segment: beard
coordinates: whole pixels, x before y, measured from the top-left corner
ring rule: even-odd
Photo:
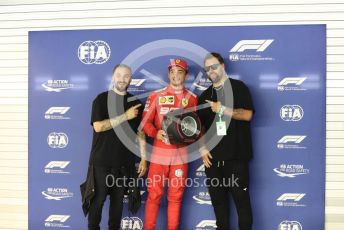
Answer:
[[[120,82],[116,83],[115,82],[114,86],[116,89],[117,90],[120,92],[125,92],[127,89],[129,85],[130,84],[127,84],[123,82]],[[122,84],[118,84],[120,83],[124,83]]]
[[[213,83],[217,83],[221,81],[222,78],[223,77],[217,74],[214,74],[217,76],[213,77],[208,76],[208,79]]]

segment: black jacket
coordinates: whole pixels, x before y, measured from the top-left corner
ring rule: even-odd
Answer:
[[[128,184],[127,190],[128,200],[128,208],[130,212],[134,214],[137,212],[141,205],[141,197],[138,180],[137,179],[137,174],[134,166],[129,169],[125,169],[123,173],[124,173],[125,177],[129,179]],[[95,195],[95,186],[94,169],[93,165],[89,165],[87,175],[86,181],[80,185],[80,188],[82,200],[82,208],[85,216],[87,216],[92,200]]]
[[[87,175],[86,181],[80,185],[80,188],[82,200],[82,208],[85,216],[87,216],[90,206],[92,200],[95,195],[95,187],[94,170],[93,165],[89,165]]]

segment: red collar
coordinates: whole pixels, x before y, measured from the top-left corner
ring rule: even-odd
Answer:
[[[173,86],[168,85],[167,87],[167,91],[175,94],[180,94],[184,92],[185,92],[185,87],[182,88],[184,89],[177,90],[172,87]]]

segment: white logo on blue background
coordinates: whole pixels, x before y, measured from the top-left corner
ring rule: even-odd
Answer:
[[[307,90],[303,88],[302,89],[301,84],[308,78],[304,77],[286,77],[281,80],[278,85],[278,90],[281,91],[287,91],[292,90],[296,91],[301,90]]]
[[[45,91],[52,92],[62,92],[64,90],[74,88],[74,85],[69,82],[69,80],[48,80],[48,81],[40,85],[44,88]]]
[[[142,85],[146,80],[147,79],[132,79],[130,83],[130,86],[134,86],[138,87]]]
[[[196,225],[196,229],[194,230],[212,230],[217,228],[216,224],[216,220],[203,220]]]
[[[197,89],[201,91],[205,91],[208,87],[212,85],[212,82],[207,78],[202,78],[200,77],[198,81],[194,80],[197,81],[193,83],[193,86],[197,88]]]
[[[145,79],[132,79],[129,86],[127,90],[129,92],[143,92],[147,90],[143,87],[143,83],[147,80]]]
[[[231,48],[230,52],[229,57],[228,57],[230,61],[272,61],[275,59],[272,57],[266,57],[261,55],[271,44],[274,40],[275,39],[264,39],[262,40],[242,40],[238,42],[235,46]],[[242,53],[246,51],[250,51],[250,53],[248,54]]]
[[[203,205],[204,204],[208,205],[212,205],[212,204],[210,196],[211,195],[207,192],[199,192],[199,194],[198,195],[194,195],[192,198],[196,201],[196,203]]]
[[[206,176],[205,171],[205,165],[202,163],[196,170],[196,176],[201,177],[205,177]]]
[[[48,145],[52,148],[65,148],[68,144],[68,137],[65,133],[61,133],[53,132],[48,135],[47,140]]]
[[[70,117],[63,116],[69,111],[70,107],[50,107],[45,113],[45,119],[55,119],[59,120],[70,119]]]
[[[111,50],[109,45],[104,41],[99,40],[97,41],[85,41],[81,43],[78,49],[78,56],[80,61],[85,64],[102,64],[106,63],[109,59],[111,54]]]
[[[137,217],[124,217],[121,222],[121,229],[124,230],[142,230],[143,228],[143,223],[141,219]]]
[[[285,135],[279,140],[277,144],[277,148],[282,149],[306,149],[306,147],[301,145],[302,141],[308,136],[302,135],[303,136],[295,135]]]
[[[62,228],[70,228],[71,226],[63,224],[70,218],[70,215],[50,215],[49,217],[45,219],[44,227]]]
[[[275,40],[273,39],[269,39],[265,40],[242,40],[237,43],[230,51],[231,52],[243,52],[246,50],[254,50],[257,52],[262,52],[270,46],[270,44]]]
[[[299,202],[305,197],[306,193],[285,193],[278,197],[277,202],[277,206],[284,207],[306,207],[306,205]]]
[[[280,177],[294,178],[297,176],[308,174],[309,174],[310,170],[303,167],[305,166],[300,164],[299,165],[293,164],[281,164],[279,168],[274,168],[273,171]]]
[[[67,188],[47,188],[47,190],[41,192],[45,199],[49,200],[53,200],[60,201],[60,200],[73,197],[74,194],[71,192],[69,192]]]
[[[47,174],[68,174],[71,173],[64,170],[70,163],[70,161],[50,161],[44,168],[44,172]]]
[[[279,225],[278,230],[302,230],[302,226],[301,223],[297,221],[293,221],[285,220],[286,221],[282,221]]]
[[[284,105],[280,110],[280,116],[282,120],[287,121],[299,121],[303,118],[304,112],[301,106],[297,105]]]
[[[235,53],[233,54],[229,54],[229,60],[232,61],[239,61],[240,60],[239,55],[240,54]]]

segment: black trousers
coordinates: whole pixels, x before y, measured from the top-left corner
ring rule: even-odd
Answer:
[[[122,215],[123,205],[123,199],[125,190],[125,186],[116,186],[115,182],[116,178],[124,178],[124,168],[116,169],[112,168],[100,167],[94,166],[95,190],[95,196],[91,202],[88,217],[88,230],[100,230],[100,224],[102,216],[102,212],[103,206],[108,194],[110,197],[110,204],[109,211],[108,230],[116,230],[120,229],[120,224]]]
[[[239,230],[252,230],[252,224],[253,220],[249,192],[249,167],[248,162],[234,160],[232,161],[213,161],[211,168],[205,168],[205,172],[207,177],[207,184],[213,207],[215,212],[217,229],[220,230],[230,230],[229,215],[229,194],[231,194],[235,204],[238,217]]]

